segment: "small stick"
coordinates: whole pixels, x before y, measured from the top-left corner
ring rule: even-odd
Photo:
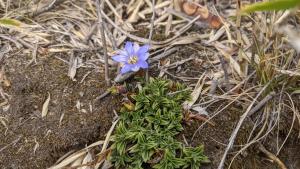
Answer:
[[[170,35],[172,25],[173,17],[173,16],[170,12],[168,15],[167,25],[166,23],[165,30],[165,35],[168,36]],[[174,5],[174,0],[171,0],[170,8],[172,9]]]
[[[250,111],[248,116],[251,116],[261,108],[269,101],[275,96],[275,92],[272,92],[269,94],[263,99],[255,106],[250,110],[252,111]]]
[[[104,57],[105,65],[105,79],[107,86],[110,86],[109,70],[108,61],[107,48],[105,36],[104,25],[104,21],[103,21],[101,9],[103,8],[104,4],[104,0],[101,1],[101,5],[100,7],[100,3],[99,1],[101,0],[97,0],[96,7],[97,5],[98,18],[98,22],[101,35],[102,42],[103,48]]]
[[[175,47],[171,48],[156,56],[149,59],[150,61],[149,62],[151,63],[155,61],[159,61],[161,59],[165,58],[165,57],[170,55],[178,51],[179,49],[179,47]]]
[[[23,136],[19,136],[17,139],[10,143],[0,149],[0,153],[1,152],[6,149],[10,146],[16,144],[18,141],[19,143],[19,141],[22,137]]]
[[[96,102],[102,99],[112,93],[109,91],[105,91],[104,93],[97,97],[94,101],[95,102]]]
[[[152,11],[151,24],[149,36],[148,40],[149,38],[149,42],[150,44],[153,34],[154,30],[154,26],[155,14],[155,0],[152,0]]]
[[[153,34],[154,28],[155,13],[155,0],[152,0],[152,4],[151,8],[152,6],[152,11],[151,24],[149,36],[148,40],[149,38],[149,45],[150,45]],[[145,79],[146,77],[146,82],[150,81],[149,80],[149,69],[146,70],[146,75]]]

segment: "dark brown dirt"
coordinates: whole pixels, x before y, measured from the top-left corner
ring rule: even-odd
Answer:
[[[68,65],[57,59],[52,56],[47,56],[38,58],[38,63],[27,68],[25,66],[29,59],[24,55],[12,55],[6,59],[5,68],[6,75],[11,82],[11,86],[3,89],[10,96],[9,107],[6,111],[7,106],[1,107],[0,112],[0,116],[7,119],[7,129],[1,125],[0,130],[0,168],[25,169],[40,169],[48,167],[54,164],[57,159],[69,151],[79,149],[96,140],[102,139],[110,127],[113,116],[112,109],[118,105],[118,99],[110,96],[102,100],[98,103],[93,103],[95,98],[105,91],[105,86],[102,74],[104,73],[91,69],[86,69],[80,68],[76,77],[77,81],[74,82],[67,77]],[[48,115],[42,119],[41,115],[42,106],[48,95],[48,91],[51,96]],[[81,84],[80,81],[88,71],[92,71]]]

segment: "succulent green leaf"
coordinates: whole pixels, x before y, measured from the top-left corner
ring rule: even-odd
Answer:
[[[176,136],[184,129],[181,123],[183,118],[181,104],[190,97],[190,91],[186,90],[184,86],[178,83],[173,83],[169,81],[158,79],[151,79],[147,85],[139,90],[137,94],[133,97],[135,101],[135,110],[133,111],[124,110],[120,115],[120,120],[118,125],[112,138],[114,142],[112,147],[111,162],[117,168],[142,169],[145,165],[151,168],[168,169],[175,169],[185,167],[190,167],[194,169],[198,166],[207,159],[203,152],[203,148],[184,148],[183,143],[176,140]],[[147,164],[151,159],[156,159],[158,155],[160,160],[151,165]]]

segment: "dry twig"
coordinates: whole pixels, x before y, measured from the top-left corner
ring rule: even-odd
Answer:
[[[101,0],[97,0],[96,6],[97,6],[98,19],[99,29],[101,34],[101,38],[103,46],[104,59],[105,63],[105,78],[107,86],[110,86],[111,82],[110,84],[109,71],[109,66],[108,62],[107,47],[106,42],[105,31],[104,22],[102,16],[102,11],[101,13],[104,4],[104,0],[101,1],[101,5],[100,7],[100,3],[99,1]]]

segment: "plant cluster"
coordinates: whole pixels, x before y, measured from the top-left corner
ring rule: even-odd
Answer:
[[[112,147],[111,161],[116,168],[120,168],[141,169],[145,168],[166,169],[186,168],[199,169],[200,164],[210,162],[203,152],[203,146],[195,147],[186,147],[174,138],[184,129],[181,123],[183,118],[181,104],[190,97],[190,92],[185,89],[183,85],[159,79],[151,79],[149,83],[139,91],[137,95],[133,96],[135,102],[134,110],[123,109],[120,116],[120,120],[113,137],[114,143]]]

